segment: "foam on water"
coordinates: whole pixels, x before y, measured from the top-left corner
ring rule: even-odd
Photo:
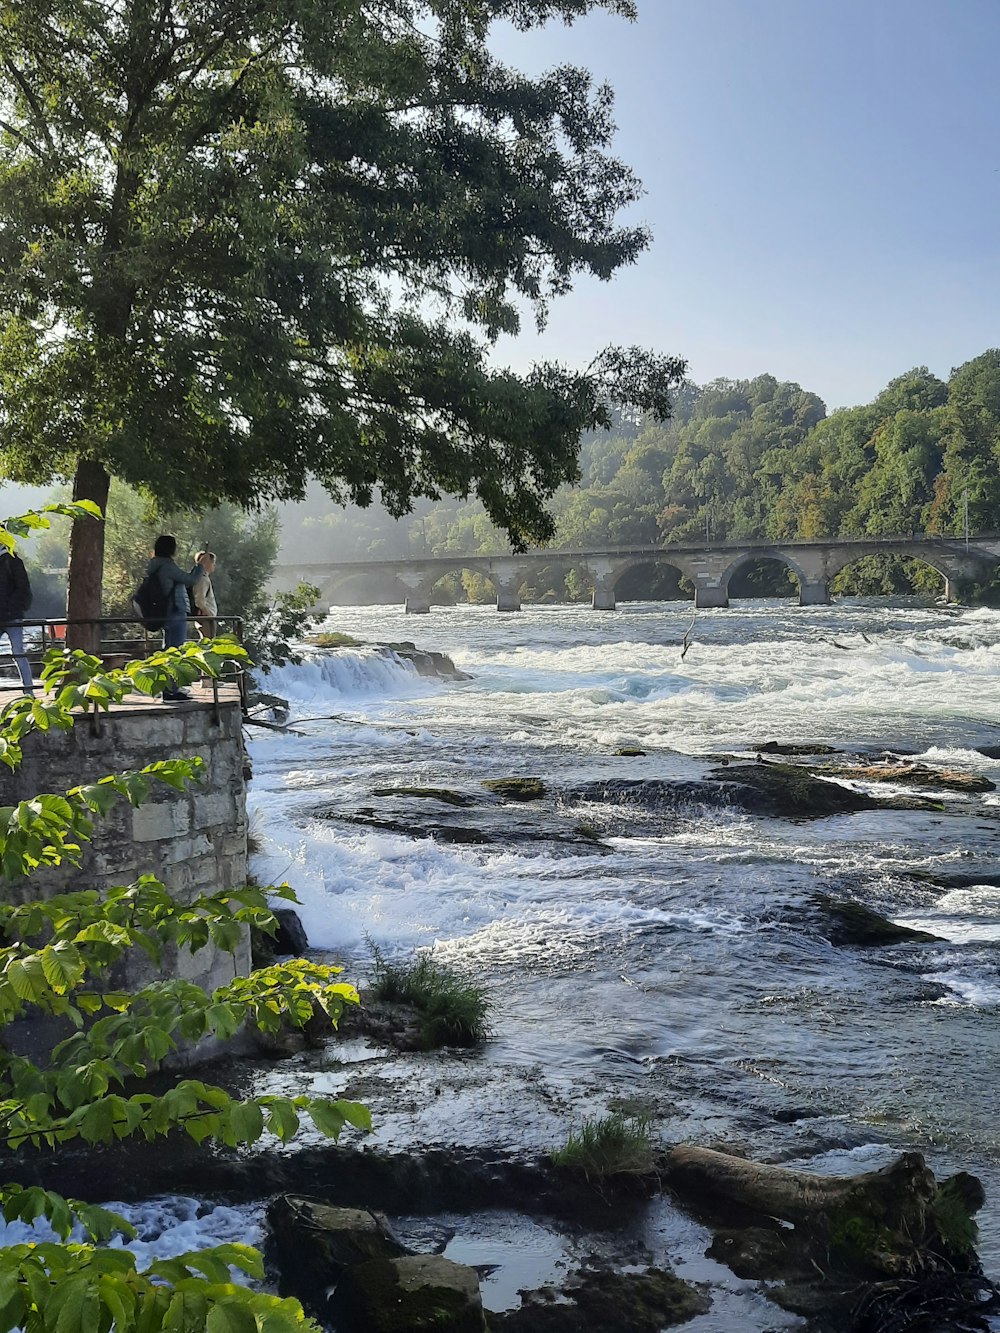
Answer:
[[[171,1195],[156,1197],[136,1204],[113,1202],[102,1205],[121,1215],[137,1229],[136,1238],[113,1237],[108,1248],[127,1249],[133,1253],[140,1272],[156,1259],[165,1259],[223,1243],[239,1243],[257,1246],[263,1239],[263,1205],[232,1205],[206,1202],[186,1196]],[[55,1234],[46,1222],[40,1220],[30,1225],[20,1221],[4,1222],[0,1217],[0,1246],[56,1240]],[[81,1229],[76,1228],[71,1239],[80,1243],[86,1239]],[[244,1276],[232,1269],[235,1282],[246,1282]]]

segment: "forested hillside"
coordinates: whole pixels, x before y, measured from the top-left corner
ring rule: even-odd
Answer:
[[[920,366],[892,380],[872,403],[829,413],[818,395],[767,374],[750,381],[718,380],[706,386],[685,385],[677,396],[672,420],[658,424],[620,419],[612,432],[589,435],[582,440],[580,485],[560,491],[552,505],[558,522],[555,547],[574,548],[672,543],[703,539],[801,539],[922,532],[943,535],[963,532],[966,491],[970,532],[1000,530],[1000,350],[992,349],[953,371],[947,382]],[[425,505],[398,523],[378,508],[329,511],[328,502],[318,498],[304,508],[284,511],[285,558],[323,560],[502,551],[508,547],[477,506],[448,502]],[[855,565],[841,578],[840,590],[890,592],[925,586],[926,573],[906,562]],[[570,587],[534,588],[536,595],[583,595],[573,579]],[[466,578],[466,592],[475,598],[482,591]]]

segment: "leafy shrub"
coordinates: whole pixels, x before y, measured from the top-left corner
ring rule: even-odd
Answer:
[[[369,1127],[367,1109],[353,1102],[267,1095],[240,1100],[201,1079],[164,1077],[155,1093],[133,1090],[179,1046],[211,1036],[224,1040],[248,1024],[273,1033],[287,1023],[303,1027],[320,1007],[335,1024],[346,1005],[358,1003],[354,987],[336,980],[340,969],[295,960],[236,978],[210,993],[181,978],[161,980],[129,995],[109,985],[109,972],[128,951],[140,948],[158,962],[167,946],[196,952],[210,944],[234,953],[248,930],[275,931],[267,894],[294,897],[287,888],[230,887],[183,904],[150,874],[131,885],[64,893],[40,902],[0,903],[0,1029],[33,1015],[60,1020],[68,1035],[48,1052],[44,1066],[5,1051],[0,1064],[0,1145],[11,1153],[72,1143],[107,1144],[138,1134],[150,1142],[180,1131],[196,1141],[236,1148],[271,1134],[284,1143],[295,1135],[304,1114],[321,1133],[335,1138],[345,1126]],[[61,1241],[0,1247],[0,1333],[21,1327],[40,1333],[192,1333],[291,1333],[315,1328],[298,1303],[232,1283],[231,1268],[263,1278],[262,1257],[249,1246],[230,1244],[152,1262],[141,1271],[131,1251],[101,1247],[114,1233],[134,1234],[129,1222],[109,1211],[33,1186],[0,1186],[0,1212],[7,1221],[45,1219]],[[53,649],[46,655],[41,696],[12,699],[0,712],[0,762],[13,771],[22,764],[24,739],[31,733],[70,729],[89,712],[108,709],[134,691],[152,696],[246,660],[246,652],[230,640],[215,640],[160,653],[113,671],[80,650]],[[123,800],[140,806],[160,782],[181,790],[203,778],[205,762],[198,757],[155,762],[138,771],[112,774],[62,794],[43,793],[0,811],[0,872],[9,882],[30,875],[37,867],[81,864],[81,844],[92,836],[94,822]],[[95,505],[58,504],[0,525],[0,546],[13,549],[15,538],[48,526],[47,513],[97,517]],[[87,1240],[66,1244],[75,1226]]]
[[[580,1173],[588,1178],[601,1180],[624,1175],[646,1175],[655,1169],[657,1150],[652,1135],[650,1120],[645,1115],[630,1116],[615,1112],[605,1117],[586,1121],[580,1130],[571,1132],[565,1146],[551,1154],[554,1165]]]
[[[490,1035],[489,1017],[491,1005],[482,988],[424,954],[413,961],[389,962],[375,944],[370,943],[374,961],[374,972],[370,993],[374,999],[411,1005],[418,1013],[421,1036],[427,1050],[447,1045],[471,1046],[483,1041]]]

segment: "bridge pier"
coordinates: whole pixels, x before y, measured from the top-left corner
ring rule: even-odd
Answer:
[[[727,589],[719,584],[712,585],[695,582],[695,609],[720,609],[727,608],[729,604],[728,593]]]
[[[595,586],[593,593],[592,604],[592,609],[612,611],[616,610],[616,602],[615,591],[613,587],[607,587]]]
[[[802,580],[800,584],[799,602],[800,606],[812,606],[829,605],[830,601],[828,584],[824,581],[809,582]]]
[[[502,612],[519,612],[522,610],[518,587],[499,587],[497,593],[497,611]]]
[[[430,610],[429,600],[421,594],[415,594],[406,597],[404,605],[405,614],[428,614]]]

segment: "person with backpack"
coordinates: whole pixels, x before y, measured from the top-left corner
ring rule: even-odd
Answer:
[[[11,552],[5,550],[0,557],[0,637],[7,636],[13,658],[19,673],[24,693],[31,696],[34,692],[34,681],[24,650],[22,621],[30,605],[32,597],[28,576],[22,560]]]
[[[160,609],[160,616],[148,616],[144,607],[143,620],[148,624],[151,619],[161,619],[165,648],[181,647],[187,638],[187,624],[190,608],[188,590],[194,588],[204,578],[204,569],[198,564],[187,574],[176,564],[177,539],[171,535],[163,534],[156,539],[153,557],[147,567],[145,585],[150,610]],[[176,701],[191,698],[185,690],[165,690],[162,697],[166,701]],[[159,593],[159,608],[152,606]]]

